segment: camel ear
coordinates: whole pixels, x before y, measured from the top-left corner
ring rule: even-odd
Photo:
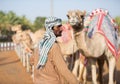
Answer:
[[[66,16],[67,16],[68,20],[70,18],[71,10],[69,10]]]
[[[78,10],[73,11],[77,14],[77,16],[81,17],[83,15],[82,11]]]
[[[66,15],[69,20],[69,14]]]

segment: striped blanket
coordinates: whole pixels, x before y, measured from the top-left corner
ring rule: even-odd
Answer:
[[[118,36],[117,32],[118,28],[117,30],[116,25],[115,23],[108,13],[108,11],[102,9],[98,9],[94,10],[91,14],[90,12],[90,15],[86,17],[89,18],[90,21],[89,24],[86,25],[86,26],[88,29],[87,34],[89,38],[93,38],[92,37],[94,34],[95,33],[97,32],[104,36],[106,40],[106,43],[109,49],[116,58],[118,57],[118,46],[119,48],[118,43]]]

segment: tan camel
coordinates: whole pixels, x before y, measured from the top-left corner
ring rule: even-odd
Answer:
[[[73,34],[73,30],[71,26],[69,25],[71,24],[63,24],[63,26],[69,31],[67,32],[65,33],[69,33],[70,32],[71,37],[70,35],[71,38],[70,39],[69,38],[67,42],[60,41],[62,40],[62,36],[64,36],[63,34],[60,38],[58,37],[57,39],[59,44],[61,48],[61,50],[63,54],[65,59],[67,59],[65,58],[71,55],[73,55],[72,58],[75,57],[74,61],[74,65],[72,69],[71,69],[71,65],[70,68],[72,71],[73,74],[77,77],[78,77],[78,79],[80,82],[85,81],[82,83],[86,84],[86,66],[84,66],[84,63],[85,59],[81,54],[80,56],[80,51],[79,53],[78,48],[75,41]],[[69,37],[66,38],[65,37],[65,41],[67,38]],[[66,31],[65,29],[63,32]],[[78,71],[79,69],[79,73]],[[83,59],[80,59],[81,58]]]
[[[31,30],[26,30],[21,33],[21,37],[19,38],[21,43],[22,43],[26,53],[32,53],[32,49],[31,51],[32,47],[32,41],[30,36],[28,35],[32,33]]]
[[[12,31],[16,32],[15,33],[12,37],[13,42],[17,44],[22,44],[25,50],[27,50],[27,46],[31,46],[31,42],[32,43],[29,36],[27,34],[31,33],[31,31],[29,30],[22,31],[22,29],[21,25],[14,25],[16,26],[12,26]]]
[[[102,77],[102,72],[104,61],[104,60],[106,57],[110,66],[109,67],[109,84],[114,84],[114,80],[113,82],[114,76],[113,77],[114,73],[116,61],[115,58],[111,52],[108,48],[107,43],[106,45],[106,41],[104,37],[104,36],[99,33],[95,33],[92,37],[92,39],[90,39],[87,35],[87,34],[84,30],[84,25],[83,21],[84,23],[85,10],[84,12],[77,10],[71,10],[73,11],[69,11],[67,15],[68,17],[68,22],[72,25],[74,32],[74,37],[76,41],[77,45],[79,49],[82,53],[85,56],[91,59],[92,76],[92,80],[93,84],[99,84],[97,83],[96,68],[96,61],[98,61],[99,69],[99,76],[100,84],[103,84]]]
[[[22,29],[21,30],[21,25],[14,25],[16,26],[12,26],[12,31],[16,33],[12,36],[12,38],[13,42],[17,44],[19,44],[20,40],[19,38],[21,37]]]
[[[31,35],[30,33],[29,36],[30,34],[33,42],[34,47],[37,43],[38,44],[39,41],[43,38],[45,31],[44,29],[40,29],[38,30]]]
[[[22,31],[21,26],[22,25],[16,25],[12,26],[12,31],[15,31],[17,33]]]
[[[15,49],[20,59],[23,64],[23,66],[26,66],[27,72],[30,72],[30,67],[31,67],[33,66],[30,66],[29,59],[29,58],[33,51],[31,49],[32,45],[31,47],[32,42],[30,36],[27,34],[31,33],[33,33],[29,30],[22,31],[21,26],[22,25],[16,25],[12,27],[12,31],[16,32],[13,36],[12,38],[14,43],[16,44],[16,49]]]
[[[71,55],[72,53],[75,53],[79,49],[77,48],[76,43],[73,37],[73,31],[70,25],[68,24],[64,24],[63,27],[65,30],[63,30],[63,32],[62,32],[62,36],[61,36],[57,38],[57,41],[59,44],[61,48],[61,50],[64,56],[68,56],[68,55]],[[67,33],[70,33],[70,35],[69,36],[66,36],[66,37],[64,36],[65,33],[67,34]],[[66,32],[66,29],[68,32]],[[64,41],[64,38],[66,41]],[[64,32],[65,31],[65,33]],[[68,38],[69,38],[69,39]],[[68,39],[68,40],[67,40]]]

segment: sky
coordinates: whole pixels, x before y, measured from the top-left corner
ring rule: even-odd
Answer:
[[[41,16],[43,16],[48,17],[52,15],[60,18],[64,20],[68,20],[67,19],[66,15],[69,10],[76,10],[76,9],[84,11],[85,9],[88,13],[95,9],[99,8],[103,8],[108,10],[110,14],[113,18],[117,16],[120,16],[120,0],[4,0],[0,0],[0,11],[6,12],[6,13],[10,11],[12,11],[17,14],[15,15],[21,16],[25,15],[29,20],[34,21],[36,17]],[[51,15],[51,2],[52,1],[53,6],[52,4],[53,11]]]

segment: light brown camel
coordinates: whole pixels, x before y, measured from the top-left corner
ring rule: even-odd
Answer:
[[[31,32],[30,30],[26,30],[24,31],[22,30],[22,26],[20,25],[14,25],[16,26],[12,26],[12,31],[16,33],[12,36],[12,38],[13,42],[17,45],[18,44],[22,44],[23,47],[26,53],[28,53],[26,52],[30,49],[26,47],[28,46],[32,46],[30,44],[31,42],[30,37],[27,35],[25,35]],[[27,40],[26,41],[26,39],[27,39]]]
[[[12,38],[14,43],[16,44],[16,49],[15,49],[20,59],[23,64],[23,66],[26,66],[27,73],[28,72],[32,71],[30,70],[31,68],[30,67],[34,68],[32,67],[34,66],[30,66],[30,62],[28,61],[31,59],[29,59],[31,55],[33,52],[31,49],[32,45],[31,47],[32,43],[30,36],[27,34],[33,33],[29,30],[24,30],[24,32],[21,28],[21,25],[16,25],[12,27],[12,31],[16,32],[13,36]]]
[[[104,37],[104,36],[99,33],[95,33],[92,37],[93,38],[89,38],[87,35],[86,31],[84,31],[84,21],[85,11],[83,12],[79,10],[71,10],[73,11],[68,11],[67,18],[68,16],[68,22],[72,25],[74,32],[74,37],[76,41],[77,45],[79,49],[82,53],[82,54],[90,59],[91,59],[92,76],[92,80],[93,84],[99,84],[97,83],[96,68],[96,61],[98,62],[99,68],[99,76],[100,84],[103,84],[102,77],[102,72],[104,61],[104,60],[106,57],[110,66],[109,67],[109,84],[114,84],[114,73],[116,61],[115,58],[111,52],[108,48],[107,43],[106,45],[106,41]]]
[[[12,31],[16,33],[12,36],[12,38],[13,42],[17,44],[19,44],[20,40],[19,38],[21,37],[22,29],[21,30],[21,25],[14,25],[16,26],[12,26]]]
[[[24,49],[26,53],[32,53],[31,46],[32,48],[32,43],[33,43],[30,36],[28,35],[33,33],[30,31],[32,30],[26,30],[21,33],[21,37],[19,38],[21,43],[23,44]]]
[[[71,69],[71,65],[70,68],[72,71],[73,74],[77,77],[80,82],[84,81],[83,82],[83,84],[86,84],[86,66],[84,66],[85,59],[81,54],[80,56],[80,51],[79,53],[78,48],[75,41],[73,34],[73,30],[71,26],[69,25],[71,24],[63,24],[63,26],[67,30],[64,30],[64,28],[63,27],[63,33],[64,34],[60,37],[61,38],[58,37],[57,39],[59,44],[61,48],[62,54],[63,52],[64,58],[65,58],[71,55],[73,55],[72,58],[75,57],[74,61],[74,65],[72,69]],[[66,38],[62,37],[63,36],[64,36],[65,33],[66,34],[67,33],[67,34],[68,35],[68,33],[71,33],[69,34],[72,35],[68,37],[67,35],[66,37],[68,38]],[[69,41],[65,42],[61,39],[64,38],[65,40],[69,39],[67,40]],[[68,39],[70,37],[71,37],[72,38]],[[69,31],[67,32],[65,32],[67,31]]]
[[[44,29],[40,29],[38,30],[33,33],[29,33],[30,36],[33,42],[33,45],[38,44],[39,41],[41,41],[39,40],[43,38],[45,31]]]
[[[16,32],[17,33],[22,31],[21,26],[22,25],[16,25],[12,26],[12,31]]]

